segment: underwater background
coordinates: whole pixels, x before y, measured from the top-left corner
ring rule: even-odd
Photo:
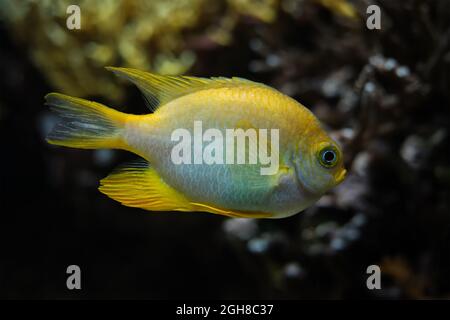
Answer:
[[[372,1],[368,0],[196,0],[65,1],[0,0],[0,130],[1,144],[0,173],[0,299],[62,299],[134,298],[283,299],[313,298],[404,299],[450,298],[450,2],[445,0]],[[125,207],[98,192],[98,181],[124,161],[136,158],[126,152],[110,150],[93,151],[59,148],[46,144],[45,137],[57,119],[44,105],[44,95],[54,91],[98,101],[129,113],[148,113],[139,90],[115,78],[104,66],[131,67],[163,74],[184,74],[196,76],[238,76],[271,85],[310,108],[336,140],[342,144],[349,177],[303,213],[281,220],[230,219],[206,213],[151,212]],[[74,263],[82,270],[82,290],[68,290],[66,268]],[[81,30],[70,30],[66,27],[67,7],[73,3],[81,8]],[[369,290],[366,285],[368,265],[380,265],[382,290]],[[366,8],[373,3],[381,8],[381,30],[368,30]]]

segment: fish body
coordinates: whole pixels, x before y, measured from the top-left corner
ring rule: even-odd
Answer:
[[[62,121],[49,136],[50,143],[72,147],[89,148],[113,148],[124,149],[135,153],[145,160],[123,167],[101,181],[100,191],[126,205],[154,211],[203,211],[235,217],[272,218],[282,218],[298,213],[319,199],[322,194],[341,181],[345,176],[340,149],[321,127],[319,122],[309,110],[294,100],[265,85],[239,78],[218,78],[208,79],[188,77],[165,77],[126,68],[109,68],[118,75],[135,83],[145,95],[155,112],[147,115],[127,115],[93,102],[57,94],[47,95],[47,103],[60,113]],[[262,174],[262,163],[229,163],[225,161],[231,150],[224,141],[223,162],[211,164],[201,161],[195,163],[176,163],[173,159],[174,148],[178,143],[172,138],[177,129],[183,129],[195,138],[199,136],[199,124],[201,124],[200,139],[210,129],[218,130],[226,137],[227,129],[239,128],[243,130],[277,130],[278,140],[267,139],[268,152],[276,153],[278,167],[270,174]],[[199,141],[191,141],[194,161],[198,151],[203,152],[212,139],[199,145]],[[262,136],[248,136],[248,144],[244,145],[246,158],[253,152],[250,148],[252,141],[257,145]],[[328,156],[334,155],[333,164],[329,166],[320,165],[324,150],[328,150]]]

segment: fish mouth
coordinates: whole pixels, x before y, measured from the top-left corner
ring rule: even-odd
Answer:
[[[336,178],[336,182],[339,184],[340,183],[345,179],[347,172],[347,170],[346,169],[342,169]]]

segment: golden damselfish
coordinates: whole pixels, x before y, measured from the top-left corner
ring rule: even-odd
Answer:
[[[121,167],[101,181],[100,191],[127,206],[153,211],[202,211],[234,217],[261,218],[280,218],[294,215],[314,203],[328,190],[342,181],[345,176],[341,150],[321,127],[319,122],[309,110],[291,98],[268,86],[240,78],[201,78],[181,76],[162,76],[133,69],[108,67],[115,74],[132,82],[142,91],[153,113],[142,115],[126,114],[97,103],[56,93],[47,94],[46,101],[60,116],[60,120],[48,137],[48,143],[69,147],[90,149],[105,148],[123,149],[139,155],[142,159]],[[276,140],[267,139],[267,153],[275,154],[276,170],[268,174],[262,174],[262,168],[267,167],[267,163],[241,163],[197,161],[189,162],[174,161],[174,149],[181,141],[173,138],[176,132],[185,133],[195,137],[187,142],[192,148],[192,154],[182,151],[181,157],[189,160],[198,156],[195,129],[200,123],[205,134],[199,137],[210,144],[217,143],[212,137],[206,138],[207,132],[226,135],[227,130],[240,129],[247,133],[249,129],[259,133],[276,132]],[[243,155],[249,157],[256,151],[250,146],[254,143],[261,148],[261,136],[257,136],[257,141],[249,134]],[[227,147],[223,154],[224,160],[230,151]],[[218,148],[212,153],[217,156]]]

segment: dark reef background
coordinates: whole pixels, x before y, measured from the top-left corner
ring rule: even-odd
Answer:
[[[125,1],[78,1],[82,16],[82,30],[68,30],[65,25],[67,1],[41,2],[0,0],[0,132],[2,152],[0,159],[0,298],[159,298],[326,298],[400,299],[450,298],[450,136],[450,2],[445,0],[418,1],[313,0]],[[127,112],[146,113],[145,104],[139,92],[116,78],[102,67],[107,65],[130,66],[162,73],[182,73],[199,76],[238,76],[269,84],[303,103],[315,113],[327,129],[343,146],[349,175],[346,181],[305,212],[283,220],[233,220],[204,213],[152,213],[122,206],[96,191],[99,181],[117,165],[134,156],[120,151],[91,151],[59,148],[48,145],[43,138],[56,120],[43,104],[43,96],[52,90],[96,100]],[[66,268],[73,263],[82,269],[82,291],[69,291],[66,287]],[[382,14],[382,30],[366,29],[366,7],[371,4],[379,4]],[[382,290],[368,290],[366,268],[375,263],[382,271]]]

